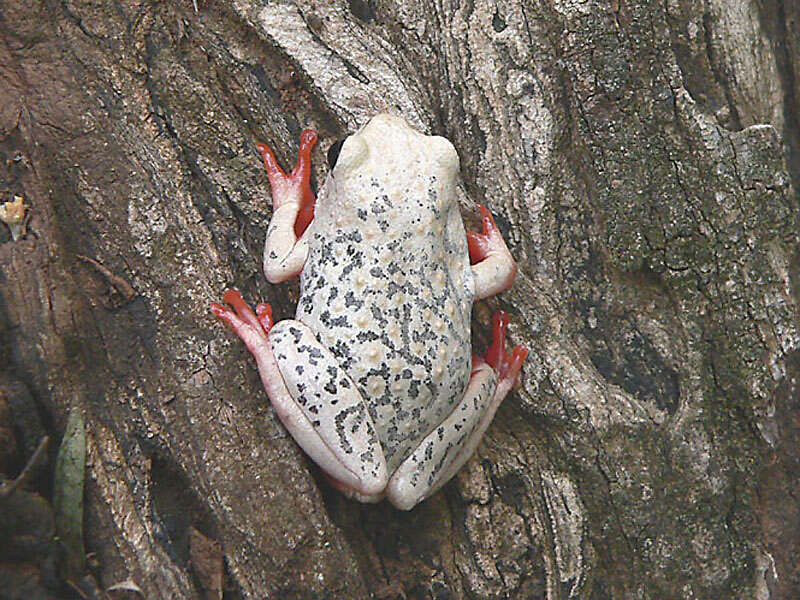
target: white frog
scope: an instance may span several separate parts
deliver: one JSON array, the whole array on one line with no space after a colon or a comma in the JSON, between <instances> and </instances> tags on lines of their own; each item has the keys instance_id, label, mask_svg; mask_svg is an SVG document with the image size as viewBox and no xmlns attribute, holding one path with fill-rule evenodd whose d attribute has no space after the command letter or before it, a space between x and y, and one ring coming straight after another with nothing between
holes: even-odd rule
<instances>
[{"instance_id":1,"label":"white frog","mask_svg":"<svg viewBox=\"0 0 800 600\"><path fill-rule=\"evenodd\" d=\"M301 273L301 293L295 318L273 324L271 307L261 303L253 313L237 290L228 290L212 311L242 339L256 360L263 385L279 418L302 448L346 495L369 503L387 497L398 508L408 510L443 486L470 457L504 397L514 384L528 351L520 345L507 354L504 339L509 317L500 311L494 317L494 340L484 358L471 357L470 320L472 303L510 287L517 268L488 210L481 206L483 233L465 231L455 194L460 159L447 139L418 133L402 118L380 113L354 134L328 149L329 172L316 200L310 188L310 154L318 135L309 129L302 133L297 167L287 176L267 146L259 145L272 190L273 212L265 242L264 273L273 284Z\"/></svg>"}]
</instances>

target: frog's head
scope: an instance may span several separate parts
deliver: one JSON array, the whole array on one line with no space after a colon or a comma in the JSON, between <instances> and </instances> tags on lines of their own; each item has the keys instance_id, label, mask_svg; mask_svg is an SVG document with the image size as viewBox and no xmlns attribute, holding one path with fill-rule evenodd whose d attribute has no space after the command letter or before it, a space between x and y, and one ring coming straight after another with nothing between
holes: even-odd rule
<instances>
[{"instance_id":1,"label":"frog's head","mask_svg":"<svg viewBox=\"0 0 800 600\"><path fill-rule=\"evenodd\" d=\"M414 185L415 181L437 181L439 185L450 186L457 176L459 161L455 148L447 139L439 136L429 136L416 131L403 118L384 113L375 116L357 132L331 146L327 154L332 176L343 190L363 185L370 180L377 180L386 189L402 189Z\"/></svg>"}]
</instances>

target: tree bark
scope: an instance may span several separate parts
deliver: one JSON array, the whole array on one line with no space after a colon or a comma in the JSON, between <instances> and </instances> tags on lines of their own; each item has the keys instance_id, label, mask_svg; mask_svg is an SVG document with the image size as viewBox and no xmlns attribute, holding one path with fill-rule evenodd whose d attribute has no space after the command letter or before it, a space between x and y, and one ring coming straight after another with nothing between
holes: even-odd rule
<instances>
[{"instance_id":1,"label":"tree bark","mask_svg":"<svg viewBox=\"0 0 800 600\"><path fill-rule=\"evenodd\" d=\"M359 0L183 2L0 1L0 194L23 197L29 213L26 236L17 241L0 232L0 327L4 389L11 400L29 394L50 435L59 440L72 405L83 408L87 434L86 543L102 586L133 580L147 598L196 598L203 590L189 557L190 530L220 543L226 566L226 598L760 598L795 598L800 591L800 502L800 351L798 221L800 174L800 7L785 0L471 1ZM507 398L474 457L452 483L409 513L348 501L332 489L275 418L245 347L211 318L208 308L229 284L272 303L279 319L293 314L298 284L267 285L259 259L270 212L268 185L254 145L265 141L290 166L303 127L320 131L313 176L322 182L327 147L382 110L402 115L418 128L449 138L460 152L464 216L474 220L474 200L491 207L520 267L516 284L500 297L475 304L473 345L485 348L490 313L500 306L512 314L511 339L531 349L517 392Z\"/></svg>"}]
</instances>

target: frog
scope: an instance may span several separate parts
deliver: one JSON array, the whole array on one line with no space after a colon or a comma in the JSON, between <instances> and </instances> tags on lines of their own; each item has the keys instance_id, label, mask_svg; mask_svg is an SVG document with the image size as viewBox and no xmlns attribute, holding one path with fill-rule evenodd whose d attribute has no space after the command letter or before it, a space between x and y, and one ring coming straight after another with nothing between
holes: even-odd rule
<instances>
[{"instance_id":1,"label":"frog","mask_svg":"<svg viewBox=\"0 0 800 600\"><path fill-rule=\"evenodd\" d=\"M479 204L482 231L467 231L460 212L457 191L460 163L455 147L447 138L421 133L400 116L378 113L353 134L330 146L327 154L329 170L316 198L311 189L311 153L319 135L309 128L301 133L297 162L291 173L284 172L269 145L258 144L272 193L273 211L266 235L262 270L273 285L300 275L300 294L294 318L275 322L270 304L259 303L254 311L236 288L228 289L210 310L241 339L255 359L263 386L277 415L297 443L320 468L337 490L363 503L387 499L398 509L409 510L441 489L471 457L504 398L514 386L529 351L523 346L505 348L509 315L501 310L494 313L492 342L483 357L471 353L471 314L474 301L496 295L512 285L517 266L489 209Z\"/></svg>"}]
</instances>

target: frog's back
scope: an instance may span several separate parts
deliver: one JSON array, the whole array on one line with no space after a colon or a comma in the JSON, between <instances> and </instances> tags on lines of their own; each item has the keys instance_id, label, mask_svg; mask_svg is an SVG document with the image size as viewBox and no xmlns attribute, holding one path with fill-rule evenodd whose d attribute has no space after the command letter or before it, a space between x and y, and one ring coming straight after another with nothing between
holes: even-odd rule
<instances>
[{"instance_id":1,"label":"frog's back","mask_svg":"<svg viewBox=\"0 0 800 600\"><path fill-rule=\"evenodd\" d=\"M301 278L301 296L297 309L297 319L307 324L336 356L363 396L378 431L390 472L417 446L419 440L440 424L462 398L471 372L470 316L474 289L464 227L455 199L447 188L437 192L436 181L410 181L408 188L391 190L372 178L356 202L333 202L321 196L310 232L310 253ZM330 194L334 186L329 179L324 192ZM437 198L438 193L449 194L449 198Z\"/></svg>"}]
</instances>

